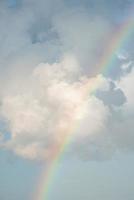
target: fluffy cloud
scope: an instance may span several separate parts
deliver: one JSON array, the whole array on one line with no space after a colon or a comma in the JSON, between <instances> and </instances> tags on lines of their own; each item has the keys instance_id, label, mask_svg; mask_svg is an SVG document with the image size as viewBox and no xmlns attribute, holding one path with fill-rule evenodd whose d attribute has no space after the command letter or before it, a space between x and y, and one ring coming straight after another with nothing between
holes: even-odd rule
<instances>
[{"instance_id":1,"label":"fluffy cloud","mask_svg":"<svg viewBox=\"0 0 134 200\"><path fill-rule=\"evenodd\" d=\"M68 150L73 154L85 159L93 159L102 160L110 158L115 151L126 151L133 150L133 119L131 114L133 113L133 100L131 95L133 92L133 69L131 72L127 73L118 81L111 85L111 80L104 78L101 74L91 78L82 74L82 70L77 60L72 55L66 55L61 61L53 64L45 63L41 63L33 69L32 74L28 74L27 76L22 76L19 83L17 79L11 80L9 78L7 86L5 85L6 91L1 93L1 103L0 112L1 118L5 123L9 133L10 133L10 137L7 138L4 132L1 132L1 147L12 151L18 155L30 159L41 159L45 160L53 158L67 140L72 139L72 142ZM119 99L121 94L124 95L125 100L117 103L112 102L120 101ZM108 104L105 100L105 95L110 95L110 100ZM103 96L99 97L96 92L96 89Z\"/></svg>"},{"instance_id":2,"label":"fluffy cloud","mask_svg":"<svg viewBox=\"0 0 134 200\"><path fill-rule=\"evenodd\" d=\"M131 112L133 112L134 111L133 107L134 109L134 97L133 99L134 93L133 85L134 81L134 68L132 68L132 70L123 77L121 79L117 84L119 88L121 88L125 95L127 99L127 101L125 105L125 108Z\"/></svg>"},{"instance_id":3,"label":"fluffy cloud","mask_svg":"<svg viewBox=\"0 0 134 200\"><path fill-rule=\"evenodd\" d=\"M4 122L5 130L0 125L0 144L2 148L8 149L21 156L31 159L49 159L55 155L67 138L73 138L73 142L70 146L70 151L85 159L107 159L116 151L124 149L133 149L133 104L133 79L134 73L132 69L133 61L129 63L129 56L118 55L118 61L109 76L111 80L102 76L97 66L109 43L109 38L114 34L115 28L113 23L101 14L102 11L100 7L94 8L98 10L99 15L97 18L84 7L74 6L70 7L65 1L60 0L52 1L34 0L30 1L22 0L20 4L8 5L3 1L0 2L0 25L1 29L0 36L0 64L0 123ZM126 127L129 126L129 131Z\"/></svg>"},{"instance_id":4,"label":"fluffy cloud","mask_svg":"<svg viewBox=\"0 0 134 200\"><path fill-rule=\"evenodd\" d=\"M133 67L132 70L128 72L124 71L124 76L120 77L122 78L116 82L112 83L112 92L110 86L108 90L102 91L104 90L99 90L96 96L101 99L105 104L109 106L109 110L107 115L102 115L106 117L106 120L103 120L103 128L93 134L86 135L86 138L81 138L81 140L74 141L72 148L72 152L79 157L84 160L94 159L97 160L103 160L110 159L114 154L118 152L122 153L131 152L134 150L134 136L133 132L134 128L134 112L133 108L134 108L133 94L134 72ZM90 124L88 120L88 126L84 126L80 131L85 130L84 127L89 131L90 129ZM120 95L124 95L121 98L126 98L120 102ZM101 94L100 97L98 94ZM105 110L106 112L106 107Z\"/></svg>"},{"instance_id":5,"label":"fluffy cloud","mask_svg":"<svg viewBox=\"0 0 134 200\"><path fill-rule=\"evenodd\" d=\"M10 94L5 94L2 98L1 111L1 115L7 122L11 136L9 140L3 141L3 145L4 147L12 150L19 155L33 159L35 158L40 159L44 158L46 159L51 157L56 149L65 142L66 138L70 137L74 134L78 140L78 138L86 138L88 135L96 133L103 128L108 114L108 109L101 101L90 93L97 87L100 82L103 89L102 85L106 85L106 80L100 76L93 78L84 77L80 76L80 68L74 58L66 56L60 63L48 64L43 63L37 66L32 73L30 81L24 79L23 82L30 82L25 91L25 83L24 85L24 90L19 90L15 88L14 93ZM77 126L79 127L78 129L74 128Z\"/></svg>"}]
</instances>

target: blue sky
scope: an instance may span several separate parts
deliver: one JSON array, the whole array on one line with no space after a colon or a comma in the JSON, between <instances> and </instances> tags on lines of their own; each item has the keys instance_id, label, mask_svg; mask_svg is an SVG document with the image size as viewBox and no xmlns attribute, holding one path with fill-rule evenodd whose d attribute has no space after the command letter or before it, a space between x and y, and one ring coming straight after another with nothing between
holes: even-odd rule
<instances>
[{"instance_id":1,"label":"blue sky","mask_svg":"<svg viewBox=\"0 0 134 200\"><path fill-rule=\"evenodd\" d=\"M112 52L115 58L111 68L105 77L101 70L97 67L101 61L103 53L107 51L108 46L111 42L114 35L118 34L119 28L124 22L130 18L133 22L134 0L67 0L2 0L0 3L0 200L35 200L39 188L41 183L41 175L47 173L46 166L54 153L58 154L58 147L64 143L64 137L72 136L72 143L67 147L62 160L57 168L56 176L52 181L51 187L49 191L48 200L90 200L134 200L134 175L133 171L134 167L134 94L133 88L134 78L134 54L133 39L134 29L132 24L131 32L122 46L118 48L118 52ZM88 87L93 85L93 89Z\"/></svg>"}]
</instances>

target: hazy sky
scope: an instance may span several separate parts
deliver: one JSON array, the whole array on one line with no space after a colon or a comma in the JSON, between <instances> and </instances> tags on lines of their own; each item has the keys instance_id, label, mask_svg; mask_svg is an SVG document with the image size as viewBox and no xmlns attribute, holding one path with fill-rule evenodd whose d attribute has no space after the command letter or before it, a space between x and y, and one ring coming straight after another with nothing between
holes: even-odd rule
<instances>
[{"instance_id":1,"label":"hazy sky","mask_svg":"<svg viewBox=\"0 0 134 200\"><path fill-rule=\"evenodd\" d=\"M61 146L66 143L67 138L71 138L72 142L65 149L62 160L57 167L54 178L51 181L51 186L49 189L48 200L124 200L133 200L134 198L134 118L134 49L133 45L134 39L134 4L133 0L30 0L1 0L0 3L0 200L45 200L37 197L38 190L45 191L45 184L41 187L42 174L47 173L46 167L48 163L57 157ZM108 52L108 51L112 59L108 59ZM127 24L131 24L128 29Z\"/></svg>"}]
</instances>

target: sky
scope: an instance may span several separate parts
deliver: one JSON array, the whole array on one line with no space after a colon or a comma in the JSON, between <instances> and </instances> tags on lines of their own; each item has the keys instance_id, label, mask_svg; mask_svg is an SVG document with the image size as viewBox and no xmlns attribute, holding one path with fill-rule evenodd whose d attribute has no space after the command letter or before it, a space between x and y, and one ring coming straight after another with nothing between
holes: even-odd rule
<instances>
[{"instance_id":1,"label":"sky","mask_svg":"<svg viewBox=\"0 0 134 200\"><path fill-rule=\"evenodd\" d=\"M0 7L0 200L90 200L134 200L134 194L134 113L134 49L133 45L134 39L134 4L133 0L38 0L0 0ZM127 28L126 24L131 22L131 26Z\"/></svg>"}]
</instances>

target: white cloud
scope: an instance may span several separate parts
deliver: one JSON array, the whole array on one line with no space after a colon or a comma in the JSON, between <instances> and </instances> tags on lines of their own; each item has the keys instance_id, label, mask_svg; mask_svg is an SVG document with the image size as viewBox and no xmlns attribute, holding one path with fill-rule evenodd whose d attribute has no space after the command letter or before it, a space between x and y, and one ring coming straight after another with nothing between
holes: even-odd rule
<instances>
[{"instance_id":1,"label":"white cloud","mask_svg":"<svg viewBox=\"0 0 134 200\"><path fill-rule=\"evenodd\" d=\"M123 61L128 59L128 54L125 52L121 53L117 53L117 55L118 59L123 60Z\"/></svg>"},{"instance_id":2,"label":"white cloud","mask_svg":"<svg viewBox=\"0 0 134 200\"><path fill-rule=\"evenodd\" d=\"M134 94L133 86L134 80L134 68L128 73L124 74L119 81L115 82L115 90L120 89L123 93L126 98L126 102L119 106L115 106L109 105L111 106L108 111L106 107L99 105L101 104L100 100L98 109L94 101L90 109L88 109L93 111L91 113L92 117L84 124L84 120L81 122L85 125L79 130L81 132L86 130L88 133L87 135L79 140L73 142L71 154L72 152L82 159L86 160L90 159L101 160L110 159L114 154L116 152L126 153L134 151L134 132L133 134L134 126L134 102L133 98ZM92 129L92 125L96 124L96 119L97 121L97 128L99 127L98 131L94 130L93 133L95 134L90 134L91 127ZM99 120L100 122L101 128L99 126ZM101 115L101 120L98 119ZM95 105L95 111L93 105ZM96 126L93 126L94 129ZM90 115L90 111L88 114Z\"/></svg>"},{"instance_id":3,"label":"white cloud","mask_svg":"<svg viewBox=\"0 0 134 200\"><path fill-rule=\"evenodd\" d=\"M11 139L2 144L7 148L12 150L19 155L29 158L34 159L50 158L58 146L64 143L65 138L72 134L76 131L76 138L83 138L98 131L103 128L109 110L104 106L102 102L90 94L100 82L102 83L103 78L99 76L95 78L81 77L79 67L76 61L72 57L66 56L60 63L48 64L41 64L36 67L32 74L31 81L27 86L27 90L20 90L15 88L14 93L6 94L2 98L1 115L7 121L11 135ZM79 128L77 131L75 128L79 123ZM28 82L25 78L22 82ZM14 85L18 83L15 81ZM26 87L25 83L23 87Z\"/></svg>"},{"instance_id":4,"label":"white cloud","mask_svg":"<svg viewBox=\"0 0 134 200\"><path fill-rule=\"evenodd\" d=\"M121 89L126 97L126 103L120 106L113 107L112 110L105 105L102 101L95 96L95 91L96 89L107 92L110 91L110 80L104 77L100 74L93 78L82 75L81 67L79 65L76 59L70 55L66 55L61 61L53 64L43 63L39 64L32 72L33 73L26 76L22 76L20 82L16 79L12 80L9 79L4 93L1 93L1 106L0 113L2 118L6 123L10 133L11 137L4 139L4 132L1 136L1 146L12 151L18 155L30 159L51 159L55 153L65 141L68 137L73 138L73 143L69 146L72 153L84 159L97 159L101 160L110 158L114 152L119 151L133 150L133 118L128 114L133 112L133 106L134 104L132 96L133 92L133 69L130 73L126 74L117 82L115 87Z\"/></svg>"},{"instance_id":5,"label":"white cloud","mask_svg":"<svg viewBox=\"0 0 134 200\"><path fill-rule=\"evenodd\" d=\"M130 62L125 63L120 67L125 71L130 67L133 62L132 61L128 61Z\"/></svg>"},{"instance_id":6,"label":"white cloud","mask_svg":"<svg viewBox=\"0 0 134 200\"><path fill-rule=\"evenodd\" d=\"M132 68L132 69L129 73L125 74L125 76L121 78L121 79L117 84L118 87L121 88L121 89L124 93L126 97L127 100L125 105L124 105L127 110L125 111L134 112L134 90L133 86L134 82L134 68Z\"/></svg>"},{"instance_id":7,"label":"white cloud","mask_svg":"<svg viewBox=\"0 0 134 200\"><path fill-rule=\"evenodd\" d=\"M46 1L40 0L28 1L24 0L18 9L9 9L5 7L5 4L1 4L0 11L0 25L1 29L0 38L1 43L0 50L0 59L1 63L0 68L0 106L0 114L7 126L8 131L12 136L6 138L4 133L0 133L0 145L26 158L35 159L46 159L52 157L54 153L65 139L68 134L70 135L74 133L75 144L80 151L76 152L79 155L84 152L87 158L94 158L98 159L97 154L101 157L101 152L107 159L116 149L120 150L124 147L133 149L133 119L127 118L130 113L133 114L134 103L133 98L134 95L133 90L134 70L127 74L126 73L132 63L129 62L122 66L122 70L124 70L124 75L116 84L115 89L109 98L118 98L118 95L112 96L116 90L116 87L121 89L128 100L124 105L120 104L120 109L116 103L116 109L110 100L109 108L99 99L95 95L95 89L101 90L103 95L107 93L110 89L110 81L99 74L97 65L106 47L111 34L114 32L114 27L106 19L95 17L85 9L71 8L64 5L63 1L59 0L53 1L54 0ZM121 53L118 57L121 61L128 61L128 54ZM98 74L95 78L92 78L93 74ZM123 117L123 123L119 122ZM130 125L130 131L126 128ZM60 59L64 54L64 59Z\"/></svg>"}]
</instances>

